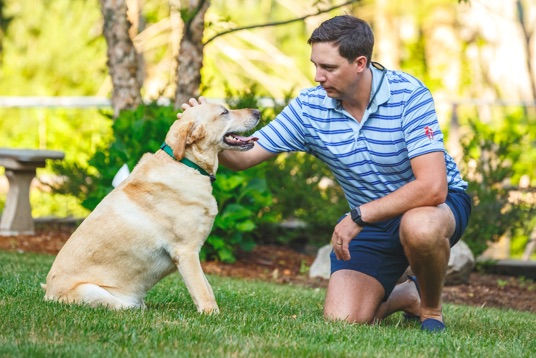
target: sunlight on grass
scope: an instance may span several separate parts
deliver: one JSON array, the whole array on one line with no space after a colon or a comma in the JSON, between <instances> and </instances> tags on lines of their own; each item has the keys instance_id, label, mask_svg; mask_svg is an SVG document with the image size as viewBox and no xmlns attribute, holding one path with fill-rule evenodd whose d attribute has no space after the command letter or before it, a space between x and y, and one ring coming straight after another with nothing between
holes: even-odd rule
<instances>
[{"instance_id":1,"label":"sunlight on grass","mask_svg":"<svg viewBox=\"0 0 536 358\"><path fill-rule=\"evenodd\" d=\"M405 322L400 315L391 316L380 325L364 326L325 321L321 315L325 290L213 276L209 277L221 310L219 315L199 315L179 275L170 275L150 291L146 298L147 310L112 311L102 308L96 309L78 305L65 305L43 301L43 292L38 283L44 282L54 256L0 252L1 271L0 277L0 356L67 356L71 357L136 356L192 356L285 357L334 356L415 357L446 356L485 357L492 356L529 357L536 352L536 314L505 310L446 305L445 313L448 330L445 334L434 335L421 332L417 323Z\"/></svg>"}]
</instances>

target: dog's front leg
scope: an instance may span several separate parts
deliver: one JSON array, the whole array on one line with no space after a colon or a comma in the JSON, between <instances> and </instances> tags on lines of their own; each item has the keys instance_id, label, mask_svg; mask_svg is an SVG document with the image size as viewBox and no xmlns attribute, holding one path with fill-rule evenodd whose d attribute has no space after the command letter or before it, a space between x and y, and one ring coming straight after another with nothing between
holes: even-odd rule
<instances>
[{"instance_id":1,"label":"dog's front leg","mask_svg":"<svg viewBox=\"0 0 536 358\"><path fill-rule=\"evenodd\" d=\"M176 263L180 273L181 274L189 292L199 312L208 313L219 313L219 309L212 289L205 276L200 263L198 252L180 253L176 262Z\"/></svg>"}]
</instances>

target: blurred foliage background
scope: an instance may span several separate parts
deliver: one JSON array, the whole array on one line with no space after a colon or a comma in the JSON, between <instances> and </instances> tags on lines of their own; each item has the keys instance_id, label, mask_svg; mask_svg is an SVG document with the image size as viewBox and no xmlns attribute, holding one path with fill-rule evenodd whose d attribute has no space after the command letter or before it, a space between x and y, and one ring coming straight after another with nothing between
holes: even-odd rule
<instances>
[{"instance_id":1,"label":"blurred foliage background","mask_svg":"<svg viewBox=\"0 0 536 358\"><path fill-rule=\"evenodd\" d=\"M481 253L489 243L507 235L512 239L512 257L520 257L536 222L534 211L534 188L536 184L536 120L533 64L535 57L533 34L536 26L536 0L501 1L413 0L401 2L393 0L366 0L284 25L252 28L218 36L221 32L240 27L284 21L299 18L342 3L338 1L229 0L212 2L206 16L202 92L206 97L226 101L230 107L257 107L263 109L263 121L269 121L299 89L314 85L308 36L320 22L334 15L351 13L371 23L376 36L374 59L391 68L404 70L420 78L434 92L440 121L446 135L447 148L457 159L470 187L475 206L470 226L464 238L476 254ZM129 0L128 4L135 16L134 46L143 55L144 71L143 95L148 103L112 121L110 108L24 107L0 106L0 147L62 150L67 154L65 160L38 171L40 181L31 192L33 217L84 217L111 188L111 179L124 162L132 168L143 151L156 151L176 112L163 99L172 98L176 62L182 27L179 12L181 1ZM242 173L232 173L221 167L214 190L220 206L220 216L204 252L205 256L231 262L236 248L249 249L256 242L317 246L328 243L334 223L349 207L326 167L314 158L300 153L280 156L271 162ZM102 18L98 0L0 0L0 96L86 96L109 97L112 87L106 63L106 43L102 35ZM6 182L0 182L0 210L5 202ZM307 225L283 230L282 224L296 221Z\"/></svg>"}]
</instances>

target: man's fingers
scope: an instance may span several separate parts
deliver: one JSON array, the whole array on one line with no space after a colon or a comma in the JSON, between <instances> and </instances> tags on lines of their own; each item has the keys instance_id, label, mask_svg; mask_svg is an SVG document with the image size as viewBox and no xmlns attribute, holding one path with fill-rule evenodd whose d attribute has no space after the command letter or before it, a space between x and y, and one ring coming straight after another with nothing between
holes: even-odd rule
<instances>
[{"instance_id":1,"label":"man's fingers","mask_svg":"<svg viewBox=\"0 0 536 358\"><path fill-rule=\"evenodd\" d=\"M335 248L334 247L334 252L337 259L338 260L342 259L340 258L338 250Z\"/></svg>"},{"instance_id":2,"label":"man's fingers","mask_svg":"<svg viewBox=\"0 0 536 358\"><path fill-rule=\"evenodd\" d=\"M207 102L206 98L205 98L202 96L200 96L199 99L194 98L190 98L187 103L183 103L181 106L182 110L184 111L188 109L189 108L200 105ZM177 113L177 118L179 119L181 118L182 112L181 113Z\"/></svg>"},{"instance_id":3,"label":"man's fingers","mask_svg":"<svg viewBox=\"0 0 536 358\"><path fill-rule=\"evenodd\" d=\"M350 259L351 256L349 250L349 244L345 242L340 239L332 239L332 244L335 255L338 260L342 260L346 261Z\"/></svg>"},{"instance_id":4,"label":"man's fingers","mask_svg":"<svg viewBox=\"0 0 536 358\"><path fill-rule=\"evenodd\" d=\"M348 260L349 258L348 244L345 243L340 239L336 240L334 240L332 244L333 246L334 252L338 260Z\"/></svg>"},{"instance_id":5,"label":"man's fingers","mask_svg":"<svg viewBox=\"0 0 536 358\"><path fill-rule=\"evenodd\" d=\"M342 260L346 261L350 259L349 244L345 243L344 242L341 248L342 254L341 253Z\"/></svg>"},{"instance_id":6,"label":"man's fingers","mask_svg":"<svg viewBox=\"0 0 536 358\"><path fill-rule=\"evenodd\" d=\"M200 105L207 102L206 98L205 98L202 96L200 96L199 99L194 98L190 98L187 103L183 103L180 107L184 110L183 111L188 109L189 108ZM180 118L180 114L177 114L177 117Z\"/></svg>"},{"instance_id":7,"label":"man's fingers","mask_svg":"<svg viewBox=\"0 0 536 358\"><path fill-rule=\"evenodd\" d=\"M194 107L192 106L196 106L200 104L196 98L190 98L188 102L190 105L190 106Z\"/></svg>"},{"instance_id":8,"label":"man's fingers","mask_svg":"<svg viewBox=\"0 0 536 358\"><path fill-rule=\"evenodd\" d=\"M203 104L208 102L207 101L206 98L202 96L201 95L198 99L194 98L190 98L189 101L190 106L195 106Z\"/></svg>"}]
</instances>

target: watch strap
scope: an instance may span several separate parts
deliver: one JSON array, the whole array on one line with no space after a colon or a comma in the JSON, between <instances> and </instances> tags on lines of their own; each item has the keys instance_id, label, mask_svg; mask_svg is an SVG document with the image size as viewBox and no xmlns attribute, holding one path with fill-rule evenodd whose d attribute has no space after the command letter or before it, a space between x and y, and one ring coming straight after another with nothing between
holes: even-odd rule
<instances>
[{"instance_id":1,"label":"watch strap","mask_svg":"<svg viewBox=\"0 0 536 358\"><path fill-rule=\"evenodd\" d=\"M359 206L358 206L351 210L351 217L354 222L358 225L362 227L368 226L368 223L367 223L363 220L361 216L361 212Z\"/></svg>"}]
</instances>

